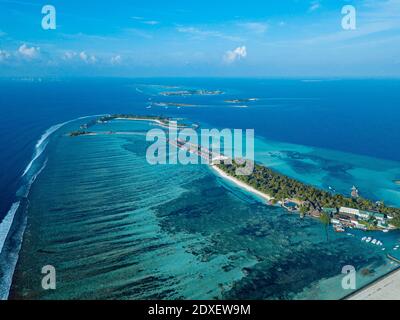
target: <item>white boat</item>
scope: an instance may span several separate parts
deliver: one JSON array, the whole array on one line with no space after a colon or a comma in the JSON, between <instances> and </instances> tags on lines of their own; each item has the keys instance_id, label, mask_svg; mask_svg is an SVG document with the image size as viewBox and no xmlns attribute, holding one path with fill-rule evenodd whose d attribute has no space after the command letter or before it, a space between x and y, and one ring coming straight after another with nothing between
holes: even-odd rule
<instances>
[{"instance_id":1,"label":"white boat","mask_svg":"<svg viewBox=\"0 0 400 320\"><path fill-rule=\"evenodd\" d=\"M375 239L374 239L370 242L375 245L376 243L377 245L377 240Z\"/></svg>"},{"instance_id":2,"label":"white boat","mask_svg":"<svg viewBox=\"0 0 400 320\"><path fill-rule=\"evenodd\" d=\"M384 229L383 231L384 233L388 233L390 231L388 229Z\"/></svg>"},{"instance_id":3,"label":"white boat","mask_svg":"<svg viewBox=\"0 0 400 320\"><path fill-rule=\"evenodd\" d=\"M362 241L366 241L367 237L364 237L360 240Z\"/></svg>"},{"instance_id":4,"label":"white boat","mask_svg":"<svg viewBox=\"0 0 400 320\"><path fill-rule=\"evenodd\" d=\"M370 237L369 236L366 240L367 243L371 242L372 238Z\"/></svg>"}]
</instances>

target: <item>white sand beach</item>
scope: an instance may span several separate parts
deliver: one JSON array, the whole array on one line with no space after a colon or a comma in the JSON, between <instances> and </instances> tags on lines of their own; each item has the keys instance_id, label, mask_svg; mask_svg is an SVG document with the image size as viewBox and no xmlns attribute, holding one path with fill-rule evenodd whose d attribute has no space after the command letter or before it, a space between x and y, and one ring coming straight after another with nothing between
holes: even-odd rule
<instances>
[{"instance_id":1,"label":"white sand beach","mask_svg":"<svg viewBox=\"0 0 400 320\"><path fill-rule=\"evenodd\" d=\"M211 165L210 167L214 170L222 177L232 182L242 188L268 201L272 200L274 198L269 195L259 191L258 190L239 180L229 175L215 165Z\"/></svg>"},{"instance_id":2,"label":"white sand beach","mask_svg":"<svg viewBox=\"0 0 400 320\"><path fill-rule=\"evenodd\" d=\"M140 121L153 122L163 127L167 127L162 121L155 119L150 119L134 118L114 118L117 120L121 120L136 121Z\"/></svg>"}]
</instances>

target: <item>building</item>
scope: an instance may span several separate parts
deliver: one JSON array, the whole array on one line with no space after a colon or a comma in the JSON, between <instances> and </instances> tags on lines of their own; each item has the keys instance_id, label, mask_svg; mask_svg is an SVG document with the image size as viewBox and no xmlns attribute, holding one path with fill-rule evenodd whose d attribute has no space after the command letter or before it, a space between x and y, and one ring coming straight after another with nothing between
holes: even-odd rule
<instances>
[{"instance_id":1,"label":"building","mask_svg":"<svg viewBox=\"0 0 400 320\"><path fill-rule=\"evenodd\" d=\"M348 219L352 222L349 222L357 228L365 230L366 228L365 224L359 222L361 221L368 222L372 219L375 219L377 222L377 226L381 228L388 228L388 222L387 224L389 218L384 214L377 212L368 211L350 208L345 207L341 207L339 210L340 221Z\"/></svg>"},{"instance_id":2,"label":"building","mask_svg":"<svg viewBox=\"0 0 400 320\"><path fill-rule=\"evenodd\" d=\"M322 208L322 212L329 215L336 215L338 212L337 208Z\"/></svg>"},{"instance_id":3,"label":"building","mask_svg":"<svg viewBox=\"0 0 400 320\"><path fill-rule=\"evenodd\" d=\"M354 186L352 187L351 196L354 198L359 198L359 193L358 189Z\"/></svg>"},{"instance_id":4,"label":"building","mask_svg":"<svg viewBox=\"0 0 400 320\"><path fill-rule=\"evenodd\" d=\"M386 222L387 220L387 216L384 214L377 212L370 212L371 216L373 217L380 222Z\"/></svg>"},{"instance_id":5,"label":"building","mask_svg":"<svg viewBox=\"0 0 400 320\"><path fill-rule=\"evenodd\" d=\"M339 213L343 214L354 215L358 215L360 214L360 210L351 208L343 207L342 206L339 210Z\"/></svg>"}]
</instances>

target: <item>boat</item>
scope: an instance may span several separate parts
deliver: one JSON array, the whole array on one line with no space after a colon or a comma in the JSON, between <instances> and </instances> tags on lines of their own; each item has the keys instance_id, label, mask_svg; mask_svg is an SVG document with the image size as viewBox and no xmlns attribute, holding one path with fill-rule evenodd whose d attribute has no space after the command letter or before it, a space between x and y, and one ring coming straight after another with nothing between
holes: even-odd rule
<instances>
[{"instance_id":1,"label":"boat","mask_svg":"<svg viewBox=\"0 0 400 320\"><path fill-rule=\"evenodd\" d=\"M384 229L383 231L384 233L388 233L390 231L388 229Z\"/></svg>"},{"instance_id":2,"label":"boat","mask_svg":"<svg viewBox=\"0 0 400 320\"><path fill-rule=\"evenodd\" d=\"M367 243L371 242L372 238L370 237L369 236L366 240Z\"/></svg>"},{"instance_id":3,"label":"boat","mask_svg":"<svg viewBox=\"0 0 400 320\"><path fill-rule=\"evenodd\" d=\"M362 241L366 241L367 237L364 237L360 240Z\"/></svg>"},{"instance_id":4,"label":"boat","mask_svg":"<svg viewBox=\"0 0 400 320\"><path fill-rule=\"evenodd\" d=\"M343 226L339 225L335 225L334 228L335 231L341 233L345 232L345 228L344 230Z\"/></svg>"},{"instance_id":5,"label":"boat","mask_svg":"<svg viewBox=\"0 0 400 320\"><path fill-rule=\"evenodd\" d=\"M375 239L374 239L370 242L375 245L376 243L377 245L377 240Z\"/></svg>"}]
</instances>

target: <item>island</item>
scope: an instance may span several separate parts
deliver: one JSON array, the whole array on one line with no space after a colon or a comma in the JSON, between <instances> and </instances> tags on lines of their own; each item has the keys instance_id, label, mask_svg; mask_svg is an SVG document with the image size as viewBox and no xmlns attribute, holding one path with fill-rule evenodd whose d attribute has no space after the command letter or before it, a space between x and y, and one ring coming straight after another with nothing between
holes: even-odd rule
<instances>
[{"instance_id":1,"label":"island","mask_svg":"<svg viewBox=\"0 0 400 320\"><path fill-rule=\"evenodd\" d=\"M353 187L351 197L322 190L284 175L258 163L254 163L254 171L249 175L236 175L237 169L241 168L235 161L222 155L215 156L211 150L191 144L189 148L186 141L168 139L169 143L190 153L194 153L206 159L208 164L220 175L252 193L257 195L266 200L269 205L279 205L291 212L299 212L301 217L309 216L318 218L326 225L332 224L336 232L344 232L346 227L368 231L377 230L386 232L400 228L400 208L391 207L386 205L381 201L376 202L360 197L357 188ZM81 126L81 130L71 132L69 136L74 137L85 135L112 134L120 134L116 132L91 132L87 130L91 125L105 123L114 120L151 121L167 129L172 119L159 116L145 116L116 114L101 117ZM177 127L182 128L192 127L198 129L196 124L181 124Z\"/></svg>"},{"instance_id":2,"label":"island","mask_svg":"<svg viewBox=\"0 0 400 320\"><path fill-rule=\"evenodd\" d=\"M85 135L96 135L94 134L96 133L87 131L81 130L76 130L78 131L73 131L69 133L70 138L71 137L75 137Z\"/></svg>"},{"instance_id":3,"label":"island","mask_svg":"<svg viewBox=\"0 0 400 320\"><path fill-rule=\"evenodd\" d=\"M149 116L126 114L115 114L113 115L109 115L101 117L95 122L98 123L106 123L113 120L124 120L143 121L147 121L154 122L160 125L164 126L168 126L170 121L173 119L169 118L160 116L153 116L149 115Z\"/></svg>"},{"instance_id":4,"label":"island","mask_svg":"<svg viewBox=\"0 0 400 320\"><path fill-rule=\"evenodd\" d=\"M247 99L238 99L226 100L223 102L228 103L237 104L241 103L245 103L257 101L260 99L256 98L249 98Z\"/></svg>"},{"instance_id":5,"label":"island","mask_svg":"<svg viewBox=\"0 0 400 320\"><path fill-rule=\"evenodd\" d=\"M303 183L279 173L260 164L256 164L253 173L247 176L240 176L236 175L236 171L239 167L235 162L226 164L226 161L218 164L212 164L215 168L241 185L245 185L249 191L256 193L266 199L270 205L274 205L279 204L290 211L299 211L302 216L310 215L333 224L336 231L343 232L345 227L354 228L364 230L377 230L386 231L400 228L400 208L389 207L380 202L376 202L360 197L355 198L346 197L339 194L332 194L328 192Z\"/></svg>"},{"instance_id":6,"label":"island","mask_svg":"<svg viewBox=\"0 0 400 320\"><path fill-rule=\"evenodd\" d=\"M165 102L155 102L151 104L153 105L151 106L166 107L194 107L197 105L184 103Z\"/></svg>"},{"instance_id":7,"label":"island","mask_svg":"<svg viewBox=\"0 0 400 320\"><path fill-rule=\"evenodd\" d=\"M198 95L207 96L216 95L220 95L224 94L224 92L219 90L205 90L202 89L198 90L187 90L173 91L169 91L161 92L160 95L167 96L189 96Z\"/></svg>"},{"instance_id":8,"label":"island","mask_svg":"<svg viewBox=\"0 0 400 320\"><path fill-rule=\"evenodd\" d=\"M93 132L86 130L97 124L105 124L111 121L116 120L142 121L152 122L164 128L169 128L171 121L177 121L171 118L160 116L145 115L119 114L115 114L111 115L106 115L96 119L90 121L80 126L80 130L73 131L68 134L71 137L86 136L102 134L117 134L119 133L110 131L104 132ZM180 122L180 123L176 122L176 128L180 129L189 128L198 129L199 125L194 123L190 124Z\"/></svg>"}]
</instances>

